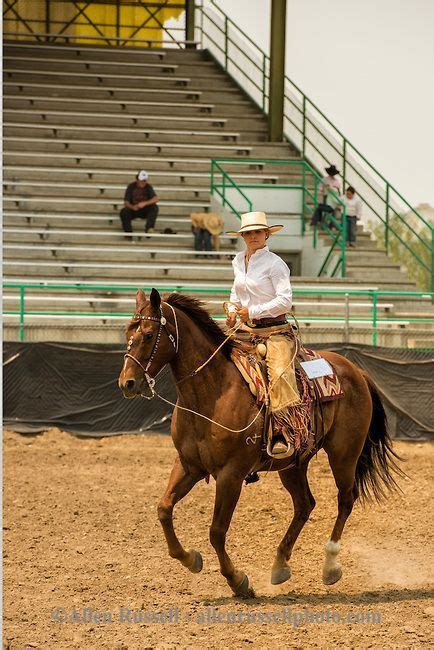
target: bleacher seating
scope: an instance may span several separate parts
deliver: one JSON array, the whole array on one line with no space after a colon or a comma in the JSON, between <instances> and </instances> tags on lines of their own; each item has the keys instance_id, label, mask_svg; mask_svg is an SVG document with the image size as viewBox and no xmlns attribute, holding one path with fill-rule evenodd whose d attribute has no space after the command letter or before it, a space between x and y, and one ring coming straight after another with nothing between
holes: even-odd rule
<instances>
[{"instance_id":1,"label":"bleacher seating","mask_svg":"<svg viewBox=\"0 0 434 650\"><path fill-rule=\"evenodd\" d=\"M239 159L230 174L236 179L270 185L299 178L299 172L278 171L269 164L249 164L249 159L292 159L300 154L288 143L268 143L265 118L245 94L204 52L194 50L121 48L6 42L4 64L4 280L66 283L87 282L99 287L104 284L204 288L214 288L216 293L203 294L213 312L218 316L232 280L231 258L235 250L233 239L223 235L221 250L205 259L194 254L189 213L209 210L209 173L211 157L228 156ZM112 316L116 312L132 312L132 295L116 295L98 288L73 292L26 290L26 309L58 309L70 339L87 340L89 330L80 329L83 323L108 326L105 340L119 340L123 335L120 325L124 317ZM348 252L347 278L333 281L332 287L414 289L415 285L377 248L369 233L359 230L359 247ZM141 167L149 170L151 182L160 196L157 232L144 236L143 222L134 222L135 234L127 240L121 229L118 213L123 204L124 189ZM318 297L299 297L294 304L302 321L318 332L318 317L324 327L332 325L334 316L342 316L344 302L339 296L318 301ZM406 326L408 313L397 300L382 300L379 306L383 318L389 315L399 319L392 326ZM57 319L35 314L27 317L37 337ZM331 285L328 278L294 278L294 287L323 287ZM360 297L351 304L361 322L370 314L370 303ZM5 293L5 310L17 309L18 292L8 288ZM16 338L17 317L6 319L6 337ZM428 304L423 300L414 303L414 310L424 313ZM107 315L92 318L92 312L103 312ZM173 234L162 233L168 227Z\"/></svg>"}]
</instances>

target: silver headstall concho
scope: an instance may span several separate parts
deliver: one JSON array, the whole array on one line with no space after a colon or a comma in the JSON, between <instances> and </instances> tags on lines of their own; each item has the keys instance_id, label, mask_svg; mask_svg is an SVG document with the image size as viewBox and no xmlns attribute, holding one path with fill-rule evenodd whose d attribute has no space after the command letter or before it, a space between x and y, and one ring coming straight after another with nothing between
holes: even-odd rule
<instances>
[{"instance_id":1,"label":"silver headstall concho","mask_svg":"<svg viewBox=\"0 0 434 650\"><path fill-rule=\"evenodd\" d=\"M159 323L159 328L157 333L157 337L150 356L145 367L135 356L130 353L134 339L134 335L131 336L127 345L127 351L124 356L124 359L128 358L132 359L135 363L141 367L144 372L144 376L151 394L151 396L141 395L143 398L150 400L154 398L155 394L155 379L148 374L151 364L156 354L160 341L163 328L165 328L167 335L173 346L176 354L178 351L179 338L176 313L172 306L167 303L163 303L168 305L172 310L174 315L176 334L176 340L170 332L166 329L167 322L160 304L160 317L147 316L143 316L139 313L133 315L133 320L138 320L139 322L136 332L140 332L140 326L141 322L147 320L157 322Z\"/></svg>"}]
</instances>

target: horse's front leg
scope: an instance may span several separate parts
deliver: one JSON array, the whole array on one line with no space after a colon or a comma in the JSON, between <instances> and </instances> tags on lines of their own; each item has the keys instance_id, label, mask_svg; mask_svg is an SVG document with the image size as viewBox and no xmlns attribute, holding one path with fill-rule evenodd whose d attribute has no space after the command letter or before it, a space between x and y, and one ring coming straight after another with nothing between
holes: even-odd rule
<instances>
[{"instance_id":1,"label":"horse's front leg","mask_svg":"<svg viewBox=\"0 0 434 650\"><path fill-rule=\"evenodd\" d=\"M233 472L226 467L222 472L218 474L216 484L216 494L214 511L212 524L210 528L210 541L216 552L219 560L221 573L226 579L234 594L243 597L254 597L254 590L250 587L247 575L243 571L236 570L225 548L226 536L237 503L241 492L243 477L234 477Z\"/></svg>"},{"instance_id":2,"label":"horse's front leg","mask_svg":"<svg viewBox=\"0 0 434 650\"><path fill-rule=\"evenodd\" d=\"M291 577L291 571L288 564L295 543L315 505L315 500L310 490L307 477L307 462L301 466L288 469L278 472L283 485L288 491L292 497L294 509L293 518L285 535L279 545L272 569L271 579L271 583L275 585L283 583Z\"/></svg>"},{"instance_id":3,"label":"horse's front leg","mask_svg":"<svg viewBox=\"0 0 434 650\"><path fill-rule=\"evenodd\" d=\"M199 552L192 550L186 551L181 544L178 539L173 526L173 511L175 504L188 494L188 493L198 481L204 478L206 474L197 473L193 474L187 471L183 466L178 455L174 463L166 490L158 506L158 516L164 532L168 546L169 554L171 557L177 559L193 573L197 573L201 571L203 565L202 558Z\"/></svg>"}]
</instances>

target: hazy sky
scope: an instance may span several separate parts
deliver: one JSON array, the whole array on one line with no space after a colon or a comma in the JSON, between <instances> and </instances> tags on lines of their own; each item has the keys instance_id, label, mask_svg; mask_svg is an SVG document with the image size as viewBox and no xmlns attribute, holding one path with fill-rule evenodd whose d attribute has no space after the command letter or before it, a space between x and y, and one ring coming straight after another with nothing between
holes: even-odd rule
<instances>
[{"instance_id":1,"label":"hazy sky","mask_svg":"<svg viewBox=\"0 0 434 650\"><path fill-rule=\"evenodd\" d=\"M434 0L287 0L286 72L384 176L414 205L427 202L434 206ZM269 16L271 0L217 0L217 4L263 48L269 50Z\"/></svg>"}]
</instances>

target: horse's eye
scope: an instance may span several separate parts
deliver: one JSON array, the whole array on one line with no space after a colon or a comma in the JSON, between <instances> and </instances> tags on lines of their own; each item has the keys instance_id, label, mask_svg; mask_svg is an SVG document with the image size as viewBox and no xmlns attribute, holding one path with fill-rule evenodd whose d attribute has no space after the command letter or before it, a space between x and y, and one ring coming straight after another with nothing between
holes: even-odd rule
<instances>
[{"instance_id":1,"label":"horse's eye","mask_svg":"<svg viewBox=\"0 0 434 650\"><path fill-rule=\"evenodd\" d=\"M153 334L151 333L147 333L145 336L146 339L149 340L153 338Z\"/></svg>"}]
</instances>

